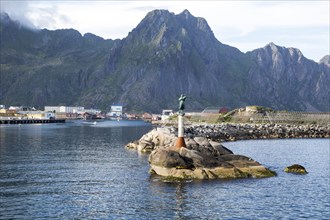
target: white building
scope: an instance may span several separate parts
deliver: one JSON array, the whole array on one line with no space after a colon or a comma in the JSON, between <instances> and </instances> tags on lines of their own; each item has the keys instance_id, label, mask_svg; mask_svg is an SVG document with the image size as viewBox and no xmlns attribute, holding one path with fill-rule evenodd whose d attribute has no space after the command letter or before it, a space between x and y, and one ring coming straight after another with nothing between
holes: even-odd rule
<instances>
[{"instance_id":1,"label":"white building","mask_svg":"<svg viewBox=\"0 0 330 220\"><path fill-rule=\"evenodd\" d=\"M84 112L84 107L76 106L77 107L65 106L45 106L45 111L48 112L65 113L73 113Z\"/></svg>"},{"instance_id":2,"label":"white building","mask_svg":"<svg viewBox=\"0 0 330 220\"><path fill-rule=\"evenodd\" d=\"M101 113L101 110L99 109L85 109L82 111L76 112L79 113L84 113L97 114Z\"/></svg>"},{"instance_id":3,"label":"white building","mask_svg":"<svg viewBox=\"0 0 330 220\"><path fill-rule=\"evenodd\" d=\"M9 110L14 110L18 111L22 110L22 107L18 106L11 106L10 105Z\"/></svg>"},{"instance_id":4,"label":"white building","mask_svg":"<svg viewBox=\"0 0 330 220\"><path fill-rule=\"evenodd\" d=\"M164 121L168 119L169 117L174 115L173 110L167 109L163 109L165 110L162 110L161 120Z\"/></svg>"},{"instance_id":5,"label":"white building","mask_svg":"<svg viewBox=\"0 0 330 220\"><path fill-rule=\"evenodd\" d=\"M121 105L111 105L111 110L108 114L108 116L113 117L121 117L123 113L122 110L123 112L123 106Z\"/></svg>"}]
</instances>

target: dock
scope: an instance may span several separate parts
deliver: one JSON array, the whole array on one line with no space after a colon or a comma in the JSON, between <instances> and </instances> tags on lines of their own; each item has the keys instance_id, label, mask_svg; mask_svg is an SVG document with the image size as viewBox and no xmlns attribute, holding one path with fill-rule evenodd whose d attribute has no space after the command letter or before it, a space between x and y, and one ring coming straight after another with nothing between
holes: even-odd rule
<instances>
[{"instance_id":1,"label":"dock","mask_svg":"<svg viewBox=\"0 0 330 220\"><path fill-rule=\"evenodd\" d=\"M56 123L65 123L65 119L0 119L0 124L39 124Z\"/></svg>"}]
</instances>

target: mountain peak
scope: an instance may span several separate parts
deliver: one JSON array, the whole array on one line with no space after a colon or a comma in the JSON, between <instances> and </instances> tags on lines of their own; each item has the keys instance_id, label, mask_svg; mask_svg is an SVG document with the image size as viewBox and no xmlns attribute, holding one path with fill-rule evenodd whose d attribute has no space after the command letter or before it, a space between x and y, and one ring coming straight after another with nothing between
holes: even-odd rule
<instances>
[{"instance_id":1,"label":"mountain peak","mask_svg":"<svg viewBox=\"0 0 330 220\"><path fill-rule=\"evenodd\" d=\"M264 45L264 49L268 49L268 48L272 50L273 51L277 51L281 48L284 48L282 47L277 45L273 42L271 42L265 46Z\"/></svg>"},{"instance_id":2,"label":"mountain peak","mask_svg":"<svg viewBox=\"0 0 330 220\"><path fill-rule=\"evenodd\" d=\"M215 38L213 33L211 29L204 18L196 17L190 14L189 10L185 10L179 14L175 15L175 14L166 10L161 10L157 9L152 11L148 13L144 19L139 23L137 27L131 31L125 41L149 43L159 46L166 47L170 47L172 43L177 42L177 39L181 39L184 36L185 39L200 39L201 41L208 40L214 40Z\"/></svg>"},{"instance_id":3,"label":"mountain peak","mask_svg":"<svg viewBox=\"0 0 330 220\"><path fill-rule=\"evenodd\" d=\"M83 36L73 29L49 31L45 29L37 32L20 28L3 13L0 28L1 36L0 47L1 63L7 67L1 69L0 74L1 87L0 99L7 105L22 103L35 106L41 106L49 104L96 106L107 109L112 102L125 102L128 111L143 111L158 112L164 109L177 107L177 97L183 93L190 97L187 109L202 109L208 106L225 106L232 108L249 105L257 105L280 109L300 111L309 110L329 111L328 99L330 80L330 67L323 63L318 64L303 57L298 49L279 46L272 42L263 47L248 53L241 53L238 49L222 44L216 39L204 18L194 17L187 9L177 15L166 10L154 10L147 14L145 18L122 40L108 41L88 33ZM6 21L10 22L8 26L2 24ZM326 57L321 62L328 62Z\"/></svg>"},{"instance_id":4,"label":"mountain peak","mask_svg":"<svg viewBox=\"0 0 330 220\"><path fill-rule=\"evenodd\" d=\"M325 55L319 62L320 65L322 63L330 67L330 55Z\"/></svg>"},{"instance_id":5,"label":"mountain peak","mask_svg":"<svg viewBox=\"0 0 330 220\"><path fill-rule=\"evenodd\" d=\"M292 56L299 57L303 57L303 55L301 51L299 49L291 47L287 48L283 46L276 45L275 43L271 42L270 43L263 47L262 49L269 51L271 51L272 54L276 54L278 53L282 54L285 53L289 53L291 57Z\"/></svg>"},{"instance_id":6,"label":"mountain peak","mask_svg":"<svg viewBox=\"0 0 330 220\"><path fill-rule=\"evenodd\" d=\"M189 17L193 17L190 12L186 9L179 14L180 15L184 15L186 18L187 20Z\"/></svg>"},{"instance_id":7,"label":"mountain peak","mask_svg":"<svg viewBox=\"0 0 330 220\"><path fill-rule=\"evenodd\" d=\"M0 15L1 22L2 21L9 20L10 19L8 14L6 12L2 12L1 10Z\"/></svg>"},{"instance_id":8,"label":"mountain peak","mask_svg":"<svg viewBox=\"0 0 330 220\"><path fill-rule=\"evenodd\" d=\"M167 10L163 9L157 9L153 10L148 13L147 14L145 18L154 19L156 17L168 16L172 14L173 16L173 13L171 13Z\"/></svg>"},{"instance_id":9,"label":"mountain peak","mask_svg":"<svg viewBox=\"0 0 330 220\"><path fill-rule=\"evenodd\" d=\"M212 36L213 36L213 33L207 22L204 18L200 17L194 17L186 8L185 10L176 16L180 18L180 19L193 27L194 27Z\"/></svg>"},{"instance_id":10,"label":"mountain peak","mask_svg":"<svg viewBox=\"0 0 330 220\"><path fill-rule=\"evenodd\" d=\"M13 22L9 16L6 12L2 12L1 10L0 15L0 23L4 25L7 25Z\"/></svg>"}]
</instances>

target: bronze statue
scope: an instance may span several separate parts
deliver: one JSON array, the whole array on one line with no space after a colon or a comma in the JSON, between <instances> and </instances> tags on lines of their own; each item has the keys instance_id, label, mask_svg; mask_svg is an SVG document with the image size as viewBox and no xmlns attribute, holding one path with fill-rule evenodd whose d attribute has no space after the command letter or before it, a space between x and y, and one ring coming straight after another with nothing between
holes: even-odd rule
<instances>
[{"instance_id":1,"label":"bronze statue","mask_svg":"<svg viewBox=\"0 0 330 220\"><path fill-rule=\"evenodd\" d=\"M179 102L180 100L179 105L179 113L181 114L185 114L183 112L185 108L185 102L184 104L186 97L184 94L181 94L180 98L179 96Z\"/></svg>"}]
</instances>

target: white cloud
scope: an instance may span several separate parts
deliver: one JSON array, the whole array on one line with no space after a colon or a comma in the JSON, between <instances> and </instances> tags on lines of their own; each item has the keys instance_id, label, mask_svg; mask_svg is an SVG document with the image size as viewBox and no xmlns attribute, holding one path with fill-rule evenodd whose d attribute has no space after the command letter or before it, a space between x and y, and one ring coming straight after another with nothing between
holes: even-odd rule
<instances>
[{"instance_id":1,"label":"white cloud","mask_svg":"<svg viewBox=\"0 0 330 220\"><path fill-rule=\"evenodd\" d=\"M29 8L29 3L26 1L13 1L1 0L0 3L0 7L1 11L3 11L7 12L10 16L12 18L16 20L18 20L24 25L30 27L35 28L35 26L32 21L30 21L27 17L27 12Z\"/></svg>"}]
</instances>

